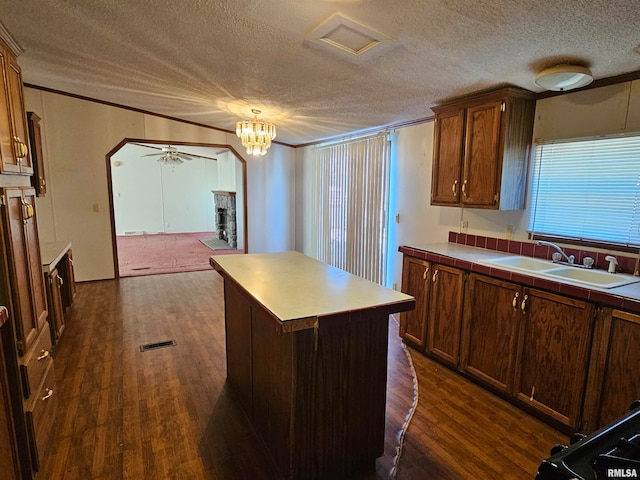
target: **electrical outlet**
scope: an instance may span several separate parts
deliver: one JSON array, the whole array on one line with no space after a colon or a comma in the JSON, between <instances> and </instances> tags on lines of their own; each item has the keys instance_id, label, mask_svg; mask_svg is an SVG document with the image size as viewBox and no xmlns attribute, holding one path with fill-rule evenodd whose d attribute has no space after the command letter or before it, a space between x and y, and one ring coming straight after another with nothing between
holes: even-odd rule
<instances>
[{"instance_id":1,"label":"electrical outlet","mask_svg":"<svg viewBox=\"0 0 640 480\"><path fill-rule=\"evenodd\" d=\"M393 290L398 290L398 286L397 283L393 283Z\"/></svg>"},{"instance_id":2,"label":"electrical outlet","mask_svg":"<svg viewBox=\"0 0 640 480\"><path fill-rule=\"evenodd\" d=\"M461 231L466 232L468 229L468 221L464 220L460 222Z\"/></svg>"},{"instance_id":3,"label":"electrical outlet","mask_svg":"<svg viewBox=\"0 0 640 480\"><path fill-rule=\"evenodd\" d=\"M513 225L507 225L506 228L506 238L508 239L512 239L513 237L514 229Z\"/></svg>"}]
</instances>

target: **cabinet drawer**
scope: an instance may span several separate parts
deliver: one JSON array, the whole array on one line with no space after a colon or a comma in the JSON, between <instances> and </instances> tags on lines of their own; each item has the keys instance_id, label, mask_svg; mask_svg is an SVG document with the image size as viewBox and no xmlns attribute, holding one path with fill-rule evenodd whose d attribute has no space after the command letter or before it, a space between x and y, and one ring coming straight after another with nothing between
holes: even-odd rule
<instances>
[{"instance_id":1,"label":"cabinet drawer","mask_svg":"<svg viewBox=\"0 0 640 480\"><path fill-rule=\"evenodd\" d=\"M26 418L30 444L32 452L32 459L34 470L38 471L40 468L40 464L47 447L50 442L50 438L55 418L57 403L56 388L53 362L48 362L49 365L46 371L42 382L33 393L33 398L28 402L28 406L26 412Z\"/></svg>"},{"instance_id":2,"label":"cabinet drawer","mask_svg":"<svg viewBox=\"0 0 640 480\"><path fill-rule=\"evenodd\" d=\"M40 384L47 370L52 363L51 351L52 345L50 332L48 323L45 323L37 339L29 350L20 367L22 377L24 398L29 399Z\"/></svg>"}]
</instances>

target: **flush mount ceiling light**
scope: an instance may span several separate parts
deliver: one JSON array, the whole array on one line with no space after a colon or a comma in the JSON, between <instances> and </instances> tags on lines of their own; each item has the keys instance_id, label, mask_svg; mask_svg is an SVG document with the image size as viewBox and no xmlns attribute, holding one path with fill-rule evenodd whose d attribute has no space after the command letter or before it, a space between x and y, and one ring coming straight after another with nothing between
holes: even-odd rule
<instances>
[{"instance_id":1,"label":"flush mount ceiling light","mask_svg":"<svg viewBox=\"0 0 640 480\"><path fill-rule=\"evenodd\" d=\"M251 109L254 114L254 119L237 122L236 131L237 136L241 139L242 144L246 149L248 155L265 155L267 150L271 145L272 140L276 137L276 126L269 122L264 120L258 120L257 116L262 112L257 109Z\"/></svg>"},{"instance_id":2,"label":"flush mount ceiling light","mask_svg":"<svg viewBox=\"0 0 640 480\"><path fill-rule=\"evenodd\" d=\"M593 80L591 71L585 67L574 65L559 65L542 70L536 77L535 83L539 86L547 90L556 91L566 91L582 87L590 84Z\"/></svg>"}]
</instances>

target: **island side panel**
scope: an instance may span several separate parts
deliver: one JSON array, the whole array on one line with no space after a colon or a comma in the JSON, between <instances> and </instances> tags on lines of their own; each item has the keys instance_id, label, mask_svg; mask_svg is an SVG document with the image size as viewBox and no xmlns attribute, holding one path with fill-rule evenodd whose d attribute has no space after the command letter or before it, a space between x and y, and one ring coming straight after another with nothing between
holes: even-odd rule
<instances>
[{"instance_id":1,"label":"island side panel","mask_svg":"<svg viewBox=\"0 0 640 480\"><path fill-rule=\"evenodd\" d=\"M250 417L253 406L252 378L251 327L251 309L249 301L233 283L225 278L224 285L225 311L225 329L227 364L227 381L231 385L241 404L246 414Z\"/></svg>"},{"instance_id":2,"label":"island side panel","mask_svg":"<svg viewBox=\"0 0 640 480\"><path fill-rule=\"evenodd\" d=\"M367 310L320 318L319 322L317 352L313 338L297 331L296 354L296 398L294 428L295 449L294 478L306 478L330 479L347 477L357 472L371 471L375 469L375 459L383 454L384 445L388 334L388 314Z\"/></svg>"},{"instance_id":3,"label":"island side panel","mask_svg":"<svg viewBox=\"0 0 640 480\"><path fill-rule=\"evenodd\" d=\"M292 474L292 455L297 446L292 440L292 422L293 400L295 392L295 381L293 377L295 359L293 349L294 335L290 333L283 333L281 325L256 304L251 304L252 370L253 401L252 422L255 431L260 435L278 468L285 478L295 478ZM307 336L311 331L306 331Z\"/></svg>"}]
</instances>

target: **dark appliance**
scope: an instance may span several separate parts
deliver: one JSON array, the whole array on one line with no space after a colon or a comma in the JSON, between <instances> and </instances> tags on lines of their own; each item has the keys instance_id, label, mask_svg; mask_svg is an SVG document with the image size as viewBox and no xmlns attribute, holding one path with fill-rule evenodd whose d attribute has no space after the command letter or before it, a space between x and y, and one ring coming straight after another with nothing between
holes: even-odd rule
<instances>
[{"instance_id":1,"label":"dark appliance","mask_svg":"<svg viewBox=\"0 0 640 480\"><path fill-rule=\"evenodd\" d=\"M640 400L636 400L631 407L631 411L611 424L589 435L577 434L571 437L570 446L557 445L551 449L551 456L540 464L535 480L594 480L640 478Z\"/></svg>"}]
</instances>

